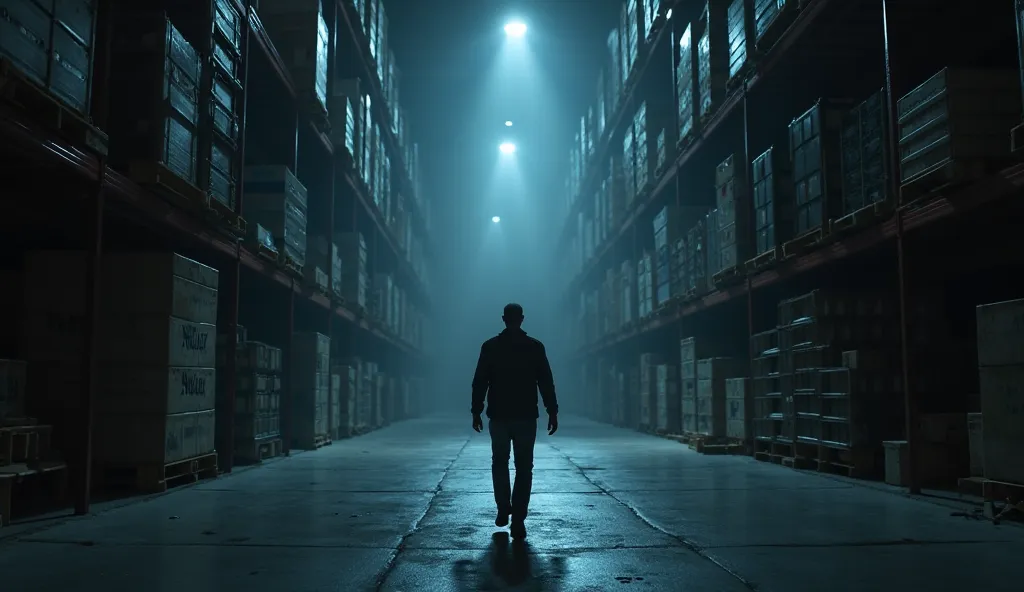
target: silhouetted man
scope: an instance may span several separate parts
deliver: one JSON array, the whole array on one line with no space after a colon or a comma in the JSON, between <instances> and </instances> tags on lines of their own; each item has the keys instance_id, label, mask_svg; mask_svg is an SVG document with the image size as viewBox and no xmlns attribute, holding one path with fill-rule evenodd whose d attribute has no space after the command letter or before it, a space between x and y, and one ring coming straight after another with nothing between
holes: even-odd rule
<instances>
[{"instance_id":1,"label":"silhouetted man","mask_svg":"<svg viewBox=\"0 0 1024 592\"><path fill-rule=\"evenodd\" d=\"M539 390L548 415L548 434L553 435L558 427L558 408L552 374L543 344L539 340L529 337L521 328L524 318L522 306L513 303L505 306L503 317L506 327L499 335L483 343L472 386L473 429L479 432L483 429L482 415L486 396L492 449L492 482L498 510L495 525L501 527L507 526L511 515L511 531L513 538L523 539L526 535L525 522L531 493L533 460L539 414L537 396ZM509 466L510 449L514 450L516 475L514 489L510 487Z\"/></svg>"}]
</instances>

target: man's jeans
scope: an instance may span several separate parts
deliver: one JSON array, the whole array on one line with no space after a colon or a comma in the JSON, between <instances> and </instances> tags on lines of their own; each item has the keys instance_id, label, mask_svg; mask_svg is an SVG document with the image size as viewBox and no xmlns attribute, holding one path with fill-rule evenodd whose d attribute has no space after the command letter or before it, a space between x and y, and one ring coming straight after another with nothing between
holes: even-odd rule
<instances>
[{"instance_id":1,"label":"man's jeans","mask_svg":"<svg viewBox=\"0 0 1024 592\"><path fill-rule=\"evenodd\" d=\"M532 485L532 476L534 449L537 433L537 419L496 420L491 418L489 425L492 449L492 477L495 499L499 512L506 512L512 515L512 520L524 520L527 515ZM509 459L511 450L514 450L516 475L514 489L510 486Z\"/></svg>"}]
</instances>

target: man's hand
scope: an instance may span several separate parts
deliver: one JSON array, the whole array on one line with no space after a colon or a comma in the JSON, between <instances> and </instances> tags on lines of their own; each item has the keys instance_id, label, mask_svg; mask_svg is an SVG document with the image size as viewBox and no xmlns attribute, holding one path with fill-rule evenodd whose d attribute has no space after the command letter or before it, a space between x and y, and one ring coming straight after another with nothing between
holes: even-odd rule
<instances>
[{"instance_id":1,"label":"man's hand","mask_svg":"<svg viewBox=\"0 0 1024 592\"><path fill-rule=\"evenodd\" d=\"M482 432L483 427L483 423L482 416L478 414L474 414L473 417L472 428L477 432Z\"/></svg>"},{"instance_id":2,"label":"man's hand","mask_svg":"<svg viewBox=\"0 0 1024 592\"><path fill-rule=\"evenodd\" d=\"M558 420L557 415L549 415L549 419L547 429L548 427L548 434L553 435L558 429Z\"/></svg>"}]
</instances>

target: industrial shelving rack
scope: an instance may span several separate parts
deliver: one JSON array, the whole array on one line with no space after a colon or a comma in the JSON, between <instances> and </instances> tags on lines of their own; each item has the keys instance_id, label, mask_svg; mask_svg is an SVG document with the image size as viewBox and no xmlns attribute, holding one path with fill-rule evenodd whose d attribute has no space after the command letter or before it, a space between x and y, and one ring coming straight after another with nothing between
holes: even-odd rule
<instances>
[{"instance_id":1,"label":"industrial shelving rack","mask_svg":"<svg viewBox=\"0 0 1024 592\"><path fill-rule=\"evenodd\" d=\"M658 336L688 337L703 323L728 324L715 314L728 303L734 316L745 303L747 337L765 330L755 320L759 294L780 286L805 283L808 276L880 249L897 270L902 342L902 365L910 491L920 491L914 442L918 439L920 395L915 392L909 368L913 362L907 344L907 296L914 266L937 266L928 260L927 235L948 230L948 224L936 224L944 219L956 221L980 214L993 221L1014 211L1015 200L1024 194L1024 165L1008 161L1001 170L973 183L951 185L912 195L900 195L895 128L896 100L947 64L941 61L968 46L952 13L926 15L920 4L898 0L787 0L788 22L769 47L758 47L758 57L713 114L705 120L693 141L679 146L676 154L653 182L653 188L638 195L580 271L559 277L555 283L562 286L561 305L572 311L578 304L581 292L599 285L606 269L626 258L635 262L649 240L650 230L641 229L665 205L691 206L688 189L696 177L713 175L714 166L728 154L741 155L747 164L767 146L752 146L753 128L767 119L782 124L807 105L780 105L773 95L773 86L795 84L796 62L825 64L830 59L871 61L878 71L876 88L883 87L887 105L887 199L871 222L769 266L740 272L738 278L695 298L670 300L661 310L614 333L602 335L569 355L566 366L589 365L622 352L640 355L643 341L653 343ZM622 135L640 104L675 96L673 75L679 59L675 45L691 20L697 21L707 0L680 0L658 3L628 0L659 11L662 26L641 43L635 64L614 111L606 114L604 126L587 161L557 237L560 252L566 252L580 213L590 210L614 150L622 145ZM846 43L846 54L815 53L815 46L831 35L832 49ZM863 72L847 68L849 61L836 64L831 78L856 78ZM925 58L923 41L913 31L928 30L936 50ZM947 36L959 39L956 49L945 47ZM826 87L825 81L800 80L808 85ZM908 247L908 235L922 238ZM1007 20L1012 3L1005 3ZM779 108L796 111L780 115ZM706 158L713 151L718 161Z\"/></svg>"},{"instance_id":2,"label":"industrial shelving rack","mask_svg":"<svg viewBox=\"0 0 1024 592\"><path fill-rule=\"evenodd\" d=\"M83 356L82 431L75 438L82 445L70 460L76 514L86 514L90 507L93 377L96 372L96 336L99 320L97 267L111 232L147 235L144 241L174 249L220 270L218 333L234 335L247 305L280 310L280 316L269 320L282 347L286 385L292 335L298 330L314 330L344 343L349 355L373 355L385 366L423 373L429 369L427 353L384 330L353 306L337 302L247 247L241 236L175 205L107 165L105 142L89 145L69 141L52 122L48 125L0 104L0 149L11 168L4 167L5 189L0 194L17 195L25 190L45 195L51 181L72 197L68 210L89 212L85 219L75 220L74 244L89 251L87 316L83 330L87 347ZM243 86L239 149L241 163L263 164L246 158L248 133L257 125L277 139L272 148L285 151L284 163L293 171L313 170L321 203L310 203L310 226L330 237L336 232L359 231L365 234L371 259L393 270L421 309L429 313L430 305L426 286L402 253L397 239L350 166L347 171L326 133L304 110L292 78L261 22L254 0L230 0L243 16L241 81ZM330 27L328 94L336 79L360 78L381 128L399 191L405 196L413 231L420 239L427 257L432 253L426 200L420 199L393 126L376 68L370 63L368 42L351 0L322 1L324 16ZM97 1L97 39L107 39L96 46L92 76L92 121L100 131L116 115L104 109L109 73L110 30L103 31L113 2ZM263 113L256 122L252 104L256 92L285 98L272 119ZM234 455L231 421L227 421L228 434L217 434L221 471L231 472ZM233 416L235 404L236 357L226 351L223 387ZM282 399L281 432L285 454L290 446L290 405ZM239 191L233 208L244 219L244 193ZM25 220L53 221L59 216L35 213ZM26 211L26 204L6 200L6 206Z\"/></svg>"}]
</instances>

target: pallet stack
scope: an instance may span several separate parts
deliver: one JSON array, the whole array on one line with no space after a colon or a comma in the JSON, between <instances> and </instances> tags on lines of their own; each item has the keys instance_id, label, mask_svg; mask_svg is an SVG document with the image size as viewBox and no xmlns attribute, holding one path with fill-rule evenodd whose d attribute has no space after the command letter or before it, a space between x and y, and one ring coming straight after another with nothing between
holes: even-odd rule
<instances>
[{"instance_id":1,"label":"pallet stack","mask_svg":"<svg viewBox=\"0 0 1024 592\"><path fill-rule=\"evenodd\" d=\"M257 341L243 341L236 346L236 382L234 426L234 448L236 461L243 463L258 462L281 453L280 439L281 433L280 418L282 358L282 350Z\"/></svg>"},{"instance_id":2,"label":"pallet stack","mask_svg":"<svg viewBox=\"0 0 1024 592\"><path fill-rule=\"evenodd\" d=\"M656 405L656 417L655 426L658 433L678 434L681 430L681 401L679 388L677 367L673 364L658 364L655 369L656 391L655 397Z\"/></svg>"},{"instance_id":3,"label":"pallet stack","mask_svg":"<svg viewBox=\"0 0 1024 592\"><path fill-rule=\"evenodd\" d=\"M726 414L726 435L729 439L744 442L749 441L752 436L751 422L753 415L753 400L751 396L750 385L751 379L744 377L726 379L725 384Z\"/></svg>"},{"instance_id":4,"label":"pallet stack","mask_svg":"<svg viewBox=\"0 0 1024 592\"><path fill-rule=\"evenodd\" d=\"M303 108L326 123L328 102L327 91L328 83L328 51L330 46L331 32L324 18L321 0L262 0L257 10L266 30L282 58L295 84Z\"/></svg>"},{"instance_id":5,"label":"pallet stack","mask_svg":"<svg viewBox=\"0 0 1024 592\"><path fill-rule=\"evenodd\" d=\"M330 337L317 333L296 333L293 335L290 370L290 389L292 397L292 436L293 446L300 449L312 450L331 442L329 435L329 420L328 409L330 393Z\"/></svg>"},{"instance_id":6,"label":"pallet stack","mask_svg":"<svg viewBox=\"0 0 1024 592\"><path fill-rule=\"evenodd\" d=\"M746 168L736 155L731 155L717 166L715 177L717 216L717 225L709 229L709 233L717 234L718 240L717 248L709 251L709 257L717 258L720 276L732 273L738 273L749 257L750 231L750 205L746 189Z\"/></svg>"},{"instance_id":7,"label":"pallet stack","mask_svg":"<svg viewBox=\"0 0 1024 592\"><path fill-rule=\"evenodd\" d=\"M741 377L747 372L747 364L742 360L718 357L701 359L697 361L696 433L713 438L725 438L727 434L727 405L726 380Z\"/></svg>"},{"instance_id":8,"label":"pallet stack","mask_svg":"<svg viewBox=\"0 0 1024 592\"><path fill-rule=\"evenodd\" d=\"M296 272L301 272L306 265L307 243L307 191L287 166L249 166L245 168L244 191L245 214L247 219L266 228L274 237L278 251L286 265Z\"/></svg>"},{"instance_id":9,"label":"pallet stack","mask_svg":"<svg viewBox=\"0 0 1024 592\"><path fill-rule=\"evenodd\" d=\"M343 270L342 259L337 244L331 241L325 236L314 236L308 241L309 253L309 264L304 267L304 277L324 293L336 298L343 298Z\"/></svg>"},{"instance_id":10,"label":"pallet stack","mask_svg":"<svg viewBox=\"0 0 1024 592\"><path fill-rule=\"evenodd\" d=\"M751 336L751 391L754 413L751 424L755 443L761 445L762 449L770 449L773 442L783 439L787 431L786 417L793 413L782 396L782 380L779 341L779 329L772 329Z\"/></svg>"},{"instance_id":11,"label":"pallet stack","mask_svg":"<svg viewBox=\"0 0 1024 592\"><path fill-rule=\"evenodd\" d=\"M682 433L697 433L697 394L698 390L697 381L697 340L693 336L680 340L680 399L681 429Z\"/></svg>"},{"instance_id":12,"label":"pallet stack","mask_svg":"<svg viewBox=\"0 0 1024 592\"><path fill-rule=\"evenodd\" d=\"M729 5L727 14L728 22L729 68L729 84L732 88L742 81L749 64L754 60L753 12L748 5L748 0L732 0Z\"/></svg>"},{"instance_id":13,"label":"pallet stack","mask_svg":"<svg viewBox=\"0 0 1024 592\"><path fill-rule=\"evenodd\" d=\"M843 118L852 105L847 100L821 99L807 111L793 120L789 126L790 161L793 165L794 202L794 240L814 242L828 234L830 221L842 216L842 200L841 138Z\"/></svg>"},{"instance_id":14,"label":"pallet stack","mask_svg":"<svg viewBox=\"0 0 1024 592\"><path fill-rule=\"evenodd\" d=\"M657 426L657 368L661 359L654 353L643 353L640 357L639 367L640 371L639 378L638 417L638 428L642 431L655 431Z\"/></svg>"},{"instance_id":15,"label":"pallet stack","mask_svg":"<svg viewBox=\"0 0 1024 592\"><path fill-rule=\"evenodd\" d=\"M752 181L754 221L754 251L751 263L755 268L781 259L780 246L791 237L790 229L792 218L792 188L789 163L785 157L785 152L773 146L755 158L752 163Z\"/></svg>"},{"instance_id":16,"label":"pallet stack","mask_svg":"<svg viewBox=\"0 0 1024 592\"><path fill-rule=\"evenodd\" d=\"M729 72L728 15L728 0L707 0L697 24L697 73L699 93L699 116L702 122L706 122L716 111L724 99Z\"/></svg>"},{"instance_id":17,"label":"pallet stack","mask_svg":"<svg viewBox=\"0 0 1024 592\"><path fill-rule=\"evenodd\" d=\"M367 309L369 284L368 275L368 253L365 237L360 233L336 233L334 241L338 246L340 259L342 263L341 282L341 297L354 309L365 313Z\"/></svg>"},{"instance_id":18,"label":"pallet stack","mask_svg":"<svg viewBox=\"0 0 1024 592\"><path fill-rule=\"evenodd\" d=\"M844 118L842 135L843 205L843 215L849 215L873 204L885 201L888 193L886 185L889 158L887 112L887 99L883 88L849 111Z\"/></svg>"},{"instance_id":19,"label":"pallet stack","mask_svg":"<svg viewBox=\"0 0 1024 592\"><path fill-rule=\"evenodd\" d=\"M676 99L679 128L679 147L685 147L695 138L699 128L699 116L697 99L696 62L692 24L686 24L679 41L679 59L675 73L677 93Z\"/></svg>"},{"instance_id":20,"label":"pallet stack","mask_svg":"<svg viewBox=\"0 0 1024 592\"><path fill-rule=\"evenodd\" d=\"M353 167L358 170L363 147L361 134L362 130L361 121L365 110L364 105L367 100L363 93L360 80L355 77L345 79L335 79L330 100L328 104L328 111L332 123L330 135L334 147L338 154L343 156L343 160L346 173Z\"/></svg>"}]
</instances>

